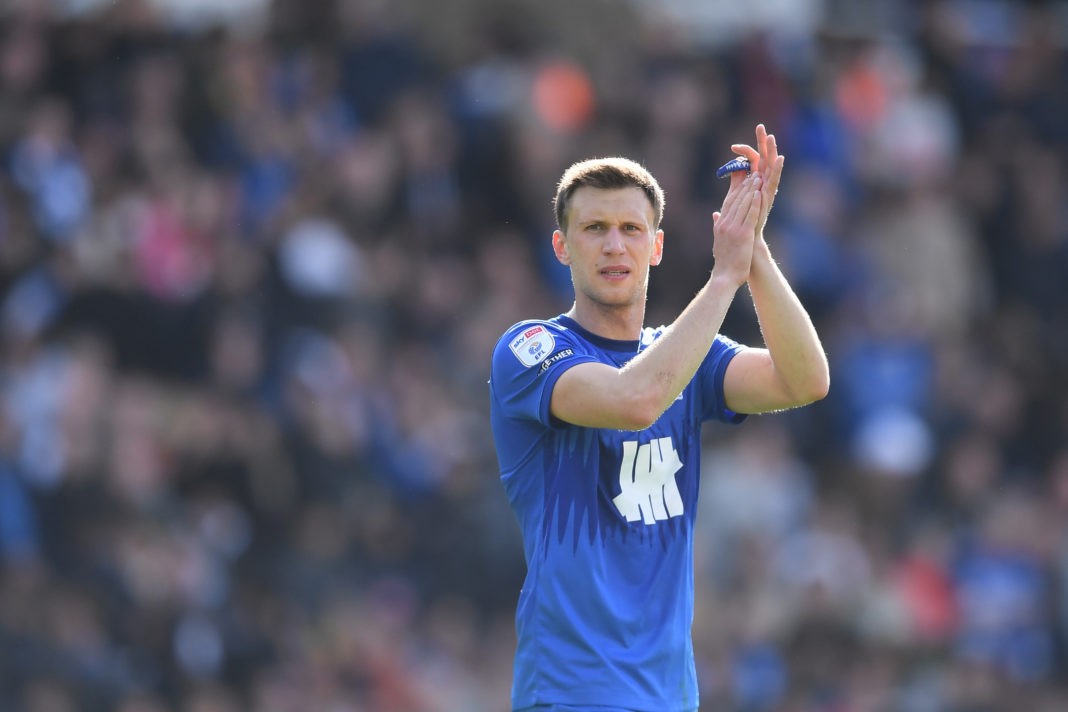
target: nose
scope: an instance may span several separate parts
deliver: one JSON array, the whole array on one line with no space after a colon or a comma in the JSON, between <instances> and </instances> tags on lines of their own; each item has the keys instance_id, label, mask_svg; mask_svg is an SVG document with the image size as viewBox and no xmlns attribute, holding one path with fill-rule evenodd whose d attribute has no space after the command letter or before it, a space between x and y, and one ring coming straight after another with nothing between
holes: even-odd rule
<instances>
[{"instance_id":1,"label":"nose","mask_svg":"<svg viewBox=\"0 0 1068 712\"><path fill-rule=\"evenodd\" d=\"M616 227L612 227L606 232L602 247L603 254L622 254L625 250L625 246L624 237L621 231Z\"/></svg>"}]
</instances>

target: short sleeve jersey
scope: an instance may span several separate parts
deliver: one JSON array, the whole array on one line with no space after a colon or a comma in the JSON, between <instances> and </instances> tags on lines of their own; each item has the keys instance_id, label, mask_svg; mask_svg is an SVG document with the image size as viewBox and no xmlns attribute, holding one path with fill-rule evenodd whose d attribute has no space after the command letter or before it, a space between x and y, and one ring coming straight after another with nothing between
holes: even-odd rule
<instances>
[{"instance_id":1,"label":"short sleeve jersey","mask_svg":"<svg viewBox=\"0 0 1068 712\"><path fill-rule=\"evenodd\" d=\"M638 432L580 427L555 419L550 412L551 391L562 373L579 363L598 362L621 367L661 335L663 328L644 330L639 341L617 341L596 336L565 315L546 321L524 321L510 328L494 348L490 384L490 414L503 485L522 531L527 571L516 612L518 640L512 694L513 709L545 704L589 705L666 712L697 709L698 695L691 637L693 610L693 526L699 486L701 428L704 421L740 422L744 417L729 410L724 403L723 380L728 363L744 347L719 335L693 379L667 411L651 427Z\"/></svg>"}]
</instances>

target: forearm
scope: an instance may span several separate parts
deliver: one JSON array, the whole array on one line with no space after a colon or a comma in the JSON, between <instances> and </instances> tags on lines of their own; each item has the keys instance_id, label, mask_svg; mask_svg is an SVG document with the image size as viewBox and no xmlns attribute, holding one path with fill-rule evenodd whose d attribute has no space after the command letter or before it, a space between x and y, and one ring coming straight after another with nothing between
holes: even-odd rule
<instances>
[{"instance_id":1,"label":"forearm","mask_svg":"<svg viewBox=\"0 0 1068 712\"><path fill-rule=\"evenodd\" d=\"M761 176L754 174L733 183L724 201L724 210L713 214L715 235L714 254L715 266L708 281L686 308L651 347L634 359L619 373L628 388L639 394L643 414L655 420L677 397L692 379L709 351L738 289L750 273L754 247L755 230L761 211Z\"/></svg>"},{"instance_id":2,"label":"forearm","mask_svg":"<svg viewBox=\"0 0 1068 712\"><path fill-rule=\"evenodd\" d=\"M738 281L714 274L679 316L654 343L619 371L620 389L635 396L634 409L639 424L652 422L667 409L693 378L710 349L739 286Z\"/></svg>"},{"instance_id":3,"label":"forearm","mask_svg":"<svg viewBox=\"0 0 1068 712\"><path fill-rule=\"evenodd\" d=\"M755 246L748 283L763 338L782 386L797 406L822 398L829 388L829 369L825 352L810 317L772 257L764 239L758 239Z\"/></svg>"},{"instance_id":4,"label":"forearm","mask_svg":"<svg viewBox=\"0 0 1068 712\"><path fill-rule=\"evenodd\" d=\"M624 430L641 430L651 426L672 403L692 379L709 350L739 285L739 280L729 280L713 275L678 318L650 345L622 368L618 369L602 363L583 363L570 368L561 375L553 391L551 407L554 416L576 425Z\"/></svg>"}]
</instances>

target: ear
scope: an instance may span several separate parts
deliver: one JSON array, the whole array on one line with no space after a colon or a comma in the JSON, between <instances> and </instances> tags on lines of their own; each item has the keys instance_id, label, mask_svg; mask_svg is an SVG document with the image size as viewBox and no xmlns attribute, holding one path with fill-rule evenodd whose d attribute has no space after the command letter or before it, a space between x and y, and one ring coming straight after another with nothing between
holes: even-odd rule
<instances>
[{"instance_id":1,"label":"ear","mask_svg":"<svg viewBox=\"0 0 1068 712\"><path fill-rule=\"evenodd\" d=\"M654 237L654 244L652 253L650 257L650 265L653 266L660 264L663 254L663 250L664 234L663 230L657 230Z\"/></svg>"},{"instance_id":2,"label":"ear","mask_svg":"<svg viewBox=\"0 0 1068 712\"><path fill-rule=\"evenodd\" d=\"M553 248L558 261L565 265L570 265L571 261L568 251L566 240L564 234L559 230L555 230L552 237Z\"/></svg>"}]
</instances>

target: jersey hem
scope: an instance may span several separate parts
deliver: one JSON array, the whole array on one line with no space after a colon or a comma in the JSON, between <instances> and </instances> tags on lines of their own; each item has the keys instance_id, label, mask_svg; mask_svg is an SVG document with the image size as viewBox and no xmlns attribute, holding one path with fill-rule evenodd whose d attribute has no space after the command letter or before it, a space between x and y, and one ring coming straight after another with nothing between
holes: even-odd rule
<instances>
[{"instance_id":1,"label":"jersey hem","mask_svg":"<svg viewBox=\"0 0 1068 712\"><path fill-rule=\"evenodd\" d=\"M595 699L574 698L572 691L566 693L560 692L558 696L550 692L548 697L543 692L533 699L513 699L511 710L518 711L549 705L565 705L571 707L588 707L594 710L601 708L629 710L633 712L692 712L699 709L699 699L683 702L677 706L672 706L661 700L646 698L636 700L632 698L617 698L608 693L596 695Z\"/></svg>"}]
</instances>

